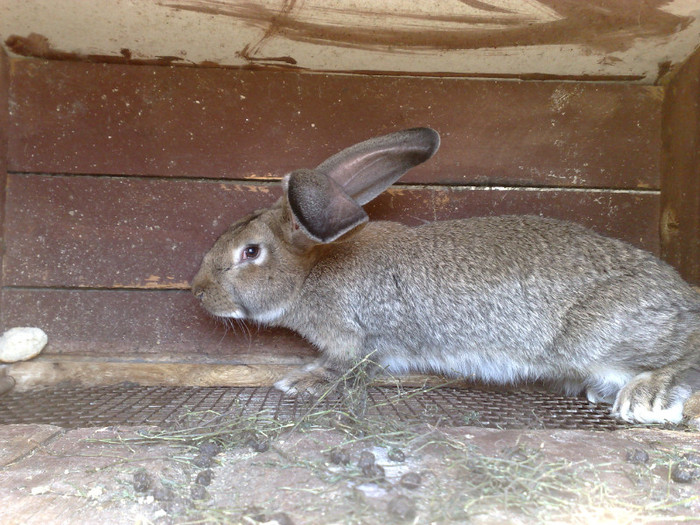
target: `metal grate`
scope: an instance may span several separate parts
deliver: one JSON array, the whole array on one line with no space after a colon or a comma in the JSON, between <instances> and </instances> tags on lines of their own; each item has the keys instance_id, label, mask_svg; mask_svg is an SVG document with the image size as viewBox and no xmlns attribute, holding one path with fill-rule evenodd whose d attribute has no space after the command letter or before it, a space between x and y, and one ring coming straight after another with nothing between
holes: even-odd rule
<instances>
[{"instance_id":1,"label":"metal grate","mask_svg":"<svg viewBox=\"0 0 700 525\"><path fill-rule=\"evenodd\" d=\"M0 397L0 424L27 423L51 424L68 428L121 425L153 425L169 427L192 415L217 413L233 417L264 413L275 418L295 419L305 414L309 406L272 388L264 387L197 387L143 386L126 383L112 386L84 387L73 385L59 385L26 392L12 392ZM499 391L444 387L427 390L407 388L375 387L367 391L367 414L398 418L403 421L415 421L454 426L469 424L487 427L520 429L527 428L612 430L628 426L609 415L609 407L592 404L581 398L564 397L541 391ZM314 410L332 408L339 400L327 399Z\"/></svg>"}]
</instances>

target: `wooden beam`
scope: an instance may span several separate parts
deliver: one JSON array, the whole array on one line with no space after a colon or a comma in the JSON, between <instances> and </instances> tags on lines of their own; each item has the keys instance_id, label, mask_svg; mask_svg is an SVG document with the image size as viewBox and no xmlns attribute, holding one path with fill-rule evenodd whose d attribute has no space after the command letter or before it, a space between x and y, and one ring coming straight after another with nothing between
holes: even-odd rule
<instances>
[{"instance_id":1,"label":"wooden beam","mask_svg":"<svg viewBox=\"0 0 700 525\"><path fill-rule=\"evenodd\" d=\"M9 58L4 50L0 45L0 306L2 303L2 299L4 279L4 269L3 260L6 247L5 224L5 208L7 177L7 166L9 127L9 84L10 80L9 69ZM6 329L2 310L0 307L0 335Z\"/></svg>"},{"instance_id":2,"label":"wooden beam","mask_svg":"<svg viewBox=\"0 0 700 525\"><path fill-rule=\"evenodd\" d=\"M663 105L662 130L662 152L661 163L662 173L661 196L661 253L664 259L677 268L685 279L694 284L700 284L700 51L697 51L679 70L668 84Z\"/></svg>"},{"instance_id":3,"label":"wooden beam","mask_svg":"<svg viewBox=\"0 0 700 525\"><path fill-rule=\"evenodd\" d=\"M119 362L108 359L59 357L49 358L42 357L32 361L11 364L8 371L16 381L16 390L29 390L35 387L53 385L66 381L86 386L97 386L131 382L143 385L198 386L204 387L219 386L242 387L255 386L268 387L302 364L301 360L231 365L229 364L177 363L126 361ZM398 377L388 376L378 376L373 383L377 385L431 386L447 384L454 386L462 386L474 383L462 380L456 381L437 376L415 374ZM489 385L478 384L484 389Z\"/></svg>"},{"instance_id":4,"label":"wooden beam","mask_svg":"<svg viewBox=\"0 0 700 525\"><path fill-rule=\"evenodd\" d=\"M295 368L295 365L267 364L263 365L247 364L242 365L170 363L145 362L137 363L87 360L81 361L62 358L55 358L16 363L10 366L9 373L16 380L16 390L28 390L34 387L52 385L65 381L73 382L86 386L111 385L127 381L145 385L202 386L269 386Z\"/></svg>"}]
</instances>

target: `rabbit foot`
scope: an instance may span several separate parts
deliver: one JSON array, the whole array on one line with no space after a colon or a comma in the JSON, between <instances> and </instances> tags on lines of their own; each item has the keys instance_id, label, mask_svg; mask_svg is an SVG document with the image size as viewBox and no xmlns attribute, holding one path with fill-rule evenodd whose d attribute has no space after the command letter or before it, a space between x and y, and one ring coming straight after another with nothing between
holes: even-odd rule
<instances>
[{"instance_id":1,"label":"rabbit foot","mask_svg":"<svg viewBox=\"0 0 700 525\"><path fill-rule=\"evenodd\" d=\"M629 422L648 423L679 423L683 418L683 404L690 394L690 389L683 385L670 386L671 381L667 374L660 371L646 372L639 374L620 390L613 406L613 414L622 419Z\"/></svg>"},{"instance_id":2,"label":"rabbit foot","mask_svg":"<svg viewBox=\"0 0 700 525\"><path fill-rule=\"evenodd\" d=\"M295 370L274 384L275 388L287 394L304 398L314 398L319 397L328 392L335 389L337 385L336 381L340 375L337 371L327 366L326 360L319 359Z\"/></svg>"}]
</instances>

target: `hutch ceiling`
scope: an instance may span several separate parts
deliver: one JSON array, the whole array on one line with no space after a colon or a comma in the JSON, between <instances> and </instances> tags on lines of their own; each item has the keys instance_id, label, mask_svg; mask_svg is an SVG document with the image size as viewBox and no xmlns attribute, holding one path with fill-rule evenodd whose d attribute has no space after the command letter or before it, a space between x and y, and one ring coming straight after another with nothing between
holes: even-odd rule
<instances>
[{"instance_id":1,"label":"hutch ceiling","mask_svg":"<svg viewBox=\"0 0 700 525\"><path fill-rule=\"evenodd\" d=\"M694 0L446 0L439 2L347 0L90 0L0 0L0 36L8 54L41 58L125 63L256 68L264 67L323 72L403 73L411 74L525 79L610 80L652 84L687 58L700 43L700 1Z\"/></svg>"}]
</instances>

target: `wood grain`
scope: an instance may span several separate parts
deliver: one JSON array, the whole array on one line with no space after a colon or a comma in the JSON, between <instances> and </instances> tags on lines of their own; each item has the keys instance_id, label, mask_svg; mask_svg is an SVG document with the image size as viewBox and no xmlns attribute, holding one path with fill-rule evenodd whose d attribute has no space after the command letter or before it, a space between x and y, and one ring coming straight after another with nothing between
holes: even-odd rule
<instances>
[{"instance_id":1,"label":"wood grain","mask_svg":"<svg viewBox=\"0 0 700 525\"><path fill-rule=\"evenodd\" d=\"M280 185L203 180L25 175L11 174L8 187L5 281L8 286L35 287L140 288L186 289L204 254L228 225L256 208L270 206L280 195ZM537 214L581 222L599 231L625 240L658 254L659 196L657 192L463 187L415 187L397 186L366 206L372 220L395 220L414 225L429 221L487 215L518 214Z\"/></svg>"},{"instance_id":2,"label":"wood grain","mask_svg":"<svg viewBox=\"0 0 700 525\"><path fill-rule=\"evenodd\" d=\"M2 425L3 439L3 446L0 452L0 467L4 468L22 459L30 456L33 451L47 443L55 437L62 433L62 429L58 427L49 425Z\"/></svg>"},{"instance_id":3,"label":"wood grain","mask_svg":"<svg viewBox=\"0 0 700 525\"><path fill-rule=\"evenodd\" d=\"M635 85L550 82L514 82L455 79L331 75L288 72L250 71L17 60L12 64L12 130L9 146L11 171L24 172L145 175L254 179L279 177L292 169L315 166L326 157L355 142L396 129L428 125L440 130L443 141L439 156L405 176L405 182L440 184L483 184L631 188L659 188L659 169L661 88Z\"/></svg>"}]
</instances>

